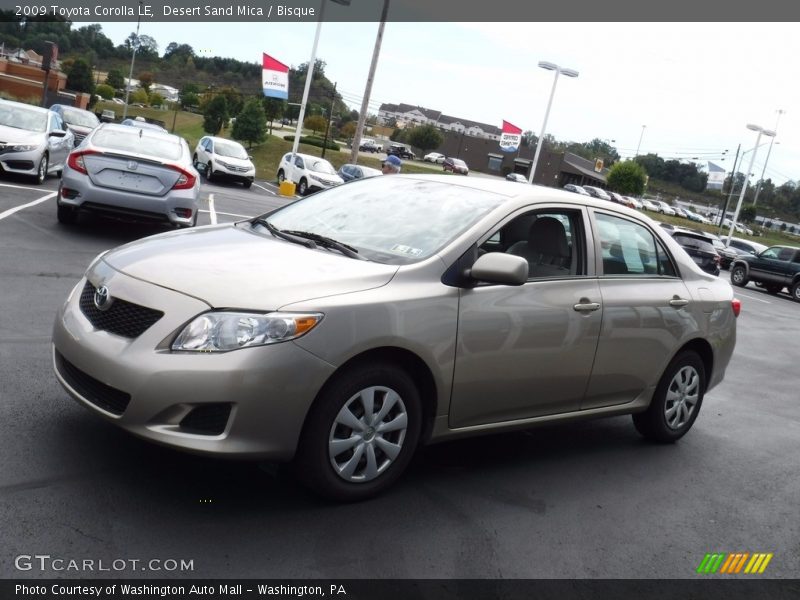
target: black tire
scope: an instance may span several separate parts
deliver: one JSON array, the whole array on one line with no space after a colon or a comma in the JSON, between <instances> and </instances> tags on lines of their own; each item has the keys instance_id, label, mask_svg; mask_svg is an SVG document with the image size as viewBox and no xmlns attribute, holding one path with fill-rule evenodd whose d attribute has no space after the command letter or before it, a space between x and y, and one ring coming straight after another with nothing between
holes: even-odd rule
<instances>
[{"instance_id":1,"label":"black tire","mask_svg":"<svg viewBox=\"0 0 800 600\"><path fill-rule=\"evenodd\" d=\"M782 291L783 287L784 286L770 284L765 286L767 292L772 295L776 295L780 293Z\"/></svg>"},{"instance_id":2,"label":"black tire","mask_svg":"<svg viewBox=\"0 0 800 600\"><path fill-rule=\"evenodd\" d=\"M742 265L735 265L731 267L730 273L731 283L734 285L742 287L746 286L749 280L747 276L747 272L746 268Z\"/></svg>"},{"instance_id":3,"label":"black tire","mask_svg":"<svg viewBox=\"0 0 800 600\"><path fill-rule=\"evenodd\" d=\"M301 178L301 179L297 187L297 191L300 196L305 196L308 192L308 186L307 181L305 178Z\"/></svg>"},{"instance_id":4,"label":"black tire","mask_svg":"<svg viewBox=\"0 0 800 600\"><path fill-rule=\"evenodd\" d=\"M790 289L790 293L793 300L800 303L800 279L792 285Z\"/></svg>"},{"instance_id":5,"label":"black tire","mask_svg":"<svg viewBox=\"0 0 800 600\"><path fill-rule=\"evenodd\" d=\"M71 207L67 206L57 203L57 218L60 223L70 225L75 223L78 215L77 210Z\"/></svg>"},{"instance_id":6,"label":"black tire","mask_svg":"<svg viewBox=\"0 0 800 600\"><path fill-rule=\"evenodd\" d=\"M206 180L210 183L213 179L213 168L212 163L210 160L207 165L206 176Z\"/></svg>"},{"instance_id":7,"label":"black tire","mask_svg":"<svg viewBox=\"0 0 800 600\"><path fill-rule=\"evenodd\" d=\"M251 188L253 182L249 181L245 181L243 182L243 186L246 190L247 189Z\"/></svg>"},{"instance_id":8,"label":"black tire","mask_svg":"<svg viewBox=\"0 0 800 600\"><path fill-rule=\"evenodd\" d=\"M37 169L37 173L34 177L34 182L38 185L42 185L46 179L48 173L49 159L47 154L45 153L42 157L39 164Z\"/></svg>"},{"instance_id":9,"label":"black tire","mask_svg":"<svg viewBox=\"0 0 800 600\"><path fill-rule=\"evenodd\" d=\"M279 185L281 183L285 180L285 176L283 170L279 170L277 175L277 179Z\"/></svg>"},{"instance_id":10,"label":"black tire","mask_svg":"<svg viewBox=\"0 0 800 600\"><path fill-rule=\"evenodd\" d=\"M662 443L675 442L688 432L696 419L701 407L706 384L705 367L699 355L691 350L685 350L677 355L667 367L655 391L649 407L645 412L633 414L633 422L638 432L647 439Z\"/></svg>"},{"instance_id":11,"label":"black tire","mask_svg":"<svg viewBox=\"0 0 800 600\"><path fill-rule=\"evenodd\" d=\"M332 500L350 502L363 500L381 493L388 488L401 476L414 454L419 438L422 422L421 399L412 378L404 371L390 364L378 363L354 368L343 373L326 385L311 410L304 426L294 463L294 471L298 479L316 493ZM361 392L373 390L365 396L373 399L373 416L380 416L382 406L391 406L389 412L381 418L381 425L389 422L406 424L404 429L380 432L380 427L374 421L367 425ZM359 440L339 450L338 454L332 455L329 449L331 441L345 441L355 437ZM344 425L336 418L345 413L366 428L359 430ZM389 447L397 452L393 457L382 450ZM370 475L369 457L373 457L375 466Z\"/></svg>"}]
</instances>

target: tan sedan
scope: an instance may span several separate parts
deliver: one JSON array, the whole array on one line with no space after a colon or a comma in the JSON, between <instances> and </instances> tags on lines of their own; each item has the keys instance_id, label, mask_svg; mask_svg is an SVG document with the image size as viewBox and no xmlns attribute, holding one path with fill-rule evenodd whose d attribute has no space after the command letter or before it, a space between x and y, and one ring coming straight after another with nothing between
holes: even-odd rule
<instances>
[{"instance_id":1,"label":"tan sedan","mask_svg":"<svg viewBox=\"0 0 800 600\"><path fill-rule=\"evenodd\" d=\"M466 180L443 176L404 175L361 180L301 200L253 220L156 235L97 256L58 312L52 337L55 375L68 393L99 416L143 438L180 449L220 456L291 461L298 477L320 493L339 500L360 500L384 490L400 476L420 443L587 418L632 414L637 430L658 442L672 442L685 435L697 417L705 394L722 380L734 347L739 305L728 282L703 273L677 244L647 216L621 206L557 190L488 179Z\"/></svg>"}]
</instances>

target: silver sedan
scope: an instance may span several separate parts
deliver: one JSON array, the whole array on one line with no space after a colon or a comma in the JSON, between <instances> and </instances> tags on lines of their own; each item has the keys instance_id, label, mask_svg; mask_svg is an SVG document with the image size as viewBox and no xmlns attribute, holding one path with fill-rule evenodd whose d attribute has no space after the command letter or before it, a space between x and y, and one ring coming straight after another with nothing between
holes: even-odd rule
<instances>
[{"instance_id":1,"label":"silver sedan","mask_svg":"<svg viewBox=\"0 0 800 600\"><path fill-rule=\"evenodd\" d=\"M734 349L739 305L728 282L702 272L674 240L647 216L622 206L553 189L485 179L470 181L443 176L400 175L365 179L302 199L261 217L230 224L160 234L97 256L58 312L52 337L55 374L66 391L96 415L138 436L168 446L211 455L291 461L297 477L321 494L340 500L360 500L386 489L401 475L419 444L581 419L630 414L639 433L657 442L674 442L687 433L698 416L705 394L722 380Z\"/></svg>"},{"instance_id":2,"label":"silver sedan","mask_svg":"<svg viewBox=\"0 0 800 600\"><path fill-rule=\"evenodd\" d=\"M58 192L57 205L58 220L63 223L74 223L80 211L98 212L126 219L153 221L181 227L190 227L196 225L200 185L199 176L193 166L187 143L181 137L153 130L103 123L86 138L83 144L69 155Z\"/></svg>"},{"instance_id":3,"label":"silver sedan","mask_svg":"<svg viewBox=\"0 0 800 600\"><path fill-rule=\"evenodd\" d=\"M0 99L0 171L30 176L39 184L43 183L49 174L60 174L64 167L68 155L74 144L74 134L67 130L60 116L53 111L17 102Z\"/></svg>"}]
</instances>

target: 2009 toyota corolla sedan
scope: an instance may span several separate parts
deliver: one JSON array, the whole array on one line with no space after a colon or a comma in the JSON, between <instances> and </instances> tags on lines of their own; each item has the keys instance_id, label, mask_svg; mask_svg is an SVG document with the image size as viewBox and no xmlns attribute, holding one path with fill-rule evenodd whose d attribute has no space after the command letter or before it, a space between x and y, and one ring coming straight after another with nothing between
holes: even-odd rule
<instances>
[{"instance_id":1,"label":"2009 toyota corolla sedan","mask_svg":"<svg viewBox=\"0 0 800 600\"><path fill-rule=\"evenodd\" d=\"M251 220L158 235L98 255L57 314L53 337L54 373L68 393L99 416L143 438L180 449L222 456L292 461L296 475L318 492L341 501L366 498L388 487L400 476L420 443L586 418L631 414L638 432L658 442L673 442L688 432L698 415L706 392L722 381L734 347L739 305L728 282L702 272L671 237L645 215L621 206L553 189L487 180L453 182L452 177L406 175L366 179L317 194Z\"/></svg>"}]
</instances>

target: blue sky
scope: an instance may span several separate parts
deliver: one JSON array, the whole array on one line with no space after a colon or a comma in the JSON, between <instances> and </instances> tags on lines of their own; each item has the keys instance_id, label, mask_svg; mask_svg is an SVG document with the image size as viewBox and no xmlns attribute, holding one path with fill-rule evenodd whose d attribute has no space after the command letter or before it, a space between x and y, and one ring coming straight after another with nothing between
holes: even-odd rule
<instances>
[{"instance_id":1,"label":"blue sky","mask_svg":"<svg viewBox=\"0 0 800 600\"><path fill-rule=\"evenodd\" d=\"M560 78L546 131L561 140L611 139L624 157L634 154L644 128L640 153L654 152L665 158L712 159L729 171L739 142L744 150L754 147L756 134L746 129L747 122L774 129L779 108L784 110L765 176L779 182L800 179L800 85L791 61L800 54L800 38L793 23L388 23L369 105L374 113L381 102L415 104L453 115L500 126L503 119L539 134L554 74L536 67L539 61L548 61L580 71L578 79ZM260 23L142 23L141 32L156 39L162 52L171 41L190 44L199 55L226 56L256 62L264 51L294 66L309 60L316 24ZM360 108L378 23L324 23L316 56L327 61L326 73L353 107ZM103 23L103 31L117 44L135 29L135 23ZM760 148L753 171L756 179L762 173L767 146ZM719 160L727 148L729 159Z\"/></svg>"}]
</instances>

